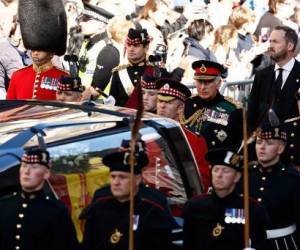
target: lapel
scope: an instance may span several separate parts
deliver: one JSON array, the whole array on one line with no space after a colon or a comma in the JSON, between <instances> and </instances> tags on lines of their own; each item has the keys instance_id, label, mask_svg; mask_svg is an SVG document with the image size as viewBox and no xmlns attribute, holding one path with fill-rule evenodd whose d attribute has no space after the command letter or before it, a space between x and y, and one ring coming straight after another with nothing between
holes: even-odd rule
<instances>
[{"instance_id":1,"label":"lapel","mask_svg":"<svg viewBox=\"0 0 300 250\"><path fill-rule=\"evenodd\" d=\"M300 63L296 60L294 65L285 83L281 93L282 99L287 100L290 98L292 98L293 99L295 94L299 88L300 86Z\"/></svg>"},{"instance_id":2,"label":"lapel","mask_svg":"<svg viewBox=\"0 0 300 250\"><path fill-rule=\"evenodd\" d=\"M273 65L266 69L266 70L265 74L262 75L262 79L261 79L264 91L262 91L264 94L265 95L260 97L263 99L266 98L267 102L270 105L272 103L275 89L274 80L275 82L275 74L274 70L275 66Z\"/></svg>"}]
</instances>

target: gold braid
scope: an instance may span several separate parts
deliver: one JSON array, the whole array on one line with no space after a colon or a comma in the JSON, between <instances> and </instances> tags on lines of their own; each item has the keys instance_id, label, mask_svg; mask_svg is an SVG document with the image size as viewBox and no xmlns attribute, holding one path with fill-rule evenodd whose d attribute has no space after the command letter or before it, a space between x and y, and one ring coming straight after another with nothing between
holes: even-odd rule
<instances>
[{"instance_id":1,"label":"gold braid","mask_svg":"<svg viewBox=\"0 0 300 250\"><path fill-rule=\"evenodd\" d=\"M203 109L205 108L197 110L193 115L192 115L187 119L186 120L184 114L182 114L179 118L180 123L184 125L190 124L188 125L193 126L196 122L203 114L205 109Z\"/></svg>"}]
</instances>

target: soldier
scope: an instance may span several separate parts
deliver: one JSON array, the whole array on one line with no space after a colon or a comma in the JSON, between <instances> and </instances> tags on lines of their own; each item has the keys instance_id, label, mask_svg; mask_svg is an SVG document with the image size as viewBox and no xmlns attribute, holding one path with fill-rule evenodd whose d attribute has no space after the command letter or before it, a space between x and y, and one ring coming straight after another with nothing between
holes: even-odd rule
<instances>
[{"instance_id":1,"label":"soldier","mask_svg":"<svg viewBox=\"0 0 300 250\"><path fill-rule=\"evenodd\" d=\"M146 68L147 62L146 57L148 49L149 49L150 37L149 37L146 29L139 30L130 28L128 34L126 41L126 51L129 64L120 65L113 69L112 79L111 80L110 93L116 100L116 106L125 106L129 96L131 95L133 91L135 86L140 80Z\"/></svg>"},{"instance_id":2,"label":"soldier","mask_svg":"<svg viewBox=\"0 0 300 250\"><path fill-rule=\"evenodd\" d=\"M285 130L287 134L287 144L285 148L285 150L283 154L282 159L283 162L292 164L297 170L298 171L300 171L300 89L299 89L296 95L297 103L298 105L299 115L293 118L286 120L284 126L285 126Z\"/></svg>"},{"instance_id":3,"label":"soldier","mask_svg":"<svg viewBox=\"0 0 300 250\"><path fill-rule=\"evenodd\" d=\"M299 235L300 221L300 177L298 172L293 168L280 162L280 157L284 150L286 142L286 133L278 126L272 127L269 123L265 122L257 132L256 143L255 147L258 163L251 166L249 173L249 191L250 195L263 205L266 209L270 218L270 225L267 234L269 241L271 250L288 250L300 249L300 239ZM242 191L242 182L239 187Z\"/></svg>"},{"instance_id":4,"label":"soldier","mask_svg":"<svg viewBox=\"0 0 300 250\"><path fill-rule=\"evenodd\" d=\"M144 110L148 112L156 113L157 99L158 88L156 82L157 78L153 75L153 67L148 66L148 67L144 73L142 79L141 78L141 83L143 99Z\"/></svg>"},{"instance_id":5,"label":"soldier","mask_svg":"<svg viewBox=\"0 0 300 250\"><path fill-rule=\"evenodd\" d=\"M61 75L68 75L68 73L55 67L51 61L53 57L54 53L53 52L33 50L31 53L33 64L29 66L16 71L12 75L7 93L6 99L27 99L50 100L56 100L56 91L58 79Z\"/></svg>"},{"instance_id":6,"label":"soldier","mask_svg":"<svg viewBox=\"0 0 300 250\"><path fill-rule=\"evenodd\" d=\"M239 250L243 249L243 235L245 219L245 211L243 207L243 197L238 194L235 189L236 184L241 176L241 168L239 156L229 149L212 149L206 155L206 159L210 162L212 169L211 168L213 190L211 194L205 194L194 198L188 201L184 209L184 225L183 229L184 235L184 249L189 250L194 250L198 249L205 250ZM268 220L266 212L259 204L250 199L250 230L251 246L257 250L266 250L266 228Z\"/></svg>"},{"instance_id":7,"label":"soldier","mask_svg":"<svg viewBox=\"0 0 300 250\"><path fill-rule=\"evenodd\" d=\"M20 168L20 183L22 190L10 196L5 197L0 200L0 207L1 211L0 218L0 249L11 250L13 249L18 250L38 250L42 249L53 250L74 250L78 249L78 243L76 237L76 232L67 208L60 202L54 198L50 198L44 194L43 189L44 183L50 176L51 166L49 153L45 150L39 149L31 149L26 151L22 158L22 162Z\"/></svg>"},{"instance_id":8,"label":"soldier","mask_svg":"<svg viewBox=\"0 0 300 250\"><path fill-rule=\"evenodd\" d=\"M78 77L68 77L62 76L59 80L57 87L56 98L56 100L64 102L77 102L81 101L82 97L82 93L84 89L81 83L81 79Z\"/></svg>"},{"instance_id":9,"label":"soldier","mask_svg":"<svg viewBox=\"0 0 300 250\"><path fill-rule=\"evenodd\" d=\"M61 75L67 75L67 73L53 66L51 60L54 55L60 56L64 54L66 49L67 31L67 27L66 14L61 0L46 0L42 1L34 0L19 0L19 19L23 42L26 49L31 50L31 53L33 64L17 71L12 75L6 98L9 99L27 99L50 100L56 100L56 90L58 79ZM45 21L45 16L48 19Z\"/></svg>"},{"instance_id":10,"label":"soldier","mask_svg":"<svg viewBox=\"0 0 300 250\"><path fill-rule=\"evenodd\" d=\"M169 78L162 78L156 82L159 89L157 99L158 99L157 106L157 114L163 116L179 121L179 117L183 115L182 114L184 109L185 101L191 96L191 92L188 87L181 83L176 81Z\"/></svg>"},{"instance_id":11,"label":"soldier","mask_svg":"<svg viewBox=\"0 0 300 250\"><path fill-rule=\"evenodd\" d=\"M110 176L111 182L110 187L112 195L102 196L92 203L86 212L85 216L86 220L83 243L83 248L87 250L99 249L103 250L110 249L128 250L129 238L129 214L130 182L130 164L129 166L130 155L129 148L121 147L119 151L104 156L103 163L110 168ZM134 184L134 223L133 227L134 233L134 249L141 250L147 250L170 249L171 241L170 236L171 231L176 225L172 217L165 211L163 207L152 199L148 199L140 195L139 186L142 180L141 171L148 163L148 156L144 150L141 142L138 142L135 153L134 174L133 182Z\"/></svg>"},{"instance_id":12,"label":"soldier","mask_svg":"<svg viewBox=\"0 0 300 250\"><path fill-rule=\"evenodd\" d=\"M179 121L187 128L196 134L204 136L209 150L210 149L216 147L232 147L236 148L240 146L242 135L242 111L239 103L220 94L218 90L222 81L222 77L226 71L223 66L215 62L201 60L193 63L192 66L195 71L194 76L195 84L197 89L198 95L187 100L185 106L184 114Z\"/></svg>"}]
</instances>

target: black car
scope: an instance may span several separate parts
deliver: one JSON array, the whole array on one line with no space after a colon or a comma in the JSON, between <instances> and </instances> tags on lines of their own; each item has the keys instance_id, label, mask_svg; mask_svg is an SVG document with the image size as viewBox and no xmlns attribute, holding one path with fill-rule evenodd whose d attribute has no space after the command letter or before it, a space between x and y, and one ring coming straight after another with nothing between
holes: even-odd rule
<instances>
[{"instance_id":1,"label":"black car","mask_svg":"<svg viewBox=\"0 0 300 250\"><path fill-rule=\"evenodd\" d=\"M25 148L45 146L51 155L53 173L46 190L65 203L70 209L78 234L79 240L82 236L80 224L78 218L81 212L91 201L95 190L109 182L108 173L108 168L102 164L102 158L104 154L120 146L122 140L131 138L131 126L135 116L135 110L118 107L111 107L102 105L78 104L67 104L54 102L34 101L0 101L0 195L5 195L11 193L19 187L18 174L21 157ZM146 143L150 161L143 175L145 184L162 191L166 196L171 207L172 211L178 222L182 223L180 218L182 206L189 198L202 192L201 177L181 126L177 122L148 113L145 113L139 131L141 137Z\"/></svg>"}]
</instances>

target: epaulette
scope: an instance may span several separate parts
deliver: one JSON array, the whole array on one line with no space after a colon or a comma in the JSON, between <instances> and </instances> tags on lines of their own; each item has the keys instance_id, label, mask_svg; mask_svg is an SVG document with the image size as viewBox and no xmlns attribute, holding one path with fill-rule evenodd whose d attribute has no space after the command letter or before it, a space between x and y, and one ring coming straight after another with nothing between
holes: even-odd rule
<instances>
[{"instance_id":1,"label":"epaulette","mask_svg":"<svg viewBox=\"0 0 300 250\"><path fill-rule=\"evenodd\" d=\"M299 120L300 118L300 116L296 117L295 117L285 120L284 123L288 123Z\"/></svg>"},{"instance_id":2,"label":"epaulette","mask_svg":"<svg viewBox=\"0 0 300 250\"><path fill-rule=\"evenodd\" d=\"M256 161L251 161L253 162L249 162L248 167L249 165L249 169L256 169L257 168L259 163Z\"/></svg>"},{"instance_id":3,"label":"epaulette","mask_svg":"<svg viewBox=\"0 0 300 250\"><path fill-rule=\"evenodd\" d=\"M122 70L130 66L130 64L122 64L120 65L119 65L112 69L112 73L114 73L114 72Z\"/></svg>"},{"instance_id":4,"label":"epaulette","mask_svg":"<svg viewBox=\"0 0 300 250\"><path fill-rule=\"evenodd\" d=\"M61 68L54 65L53 66L54 68L63 72L69 75L71 73L67 71L66 70Z\"/></svg>"},{"instance_id":5,"label":"epaulette","mask_svg":"<svg viewBox=\"0 0 300 250\"><path fill-rule=\"evenodd\" d=\"M17 192L13 192L15 193L5 195L1 197L0 196L0 201L9 199L15 197L17 194Z\"/></svg>"},{"instance_id":6,"label":"epaulette","mask_svg":"<svg viewBox=\"0 0 300 250\"><path fill-rule=\"evenodd\" d=\"M142 201L146 203L150 204L160 209L160 210L164 210L164 209L161 205L154 201L146 198L142 198Z\"/></svg>"},{"instance_id":7,"label":"epaulette","mask_svg":"<svg viewBox=\"0 0 300 250\"><path fill-rule=\"evenodd\" d=\"M242 103L238 101L233 98L226 96L224 96L224 99L229 102L236 106L236 108L241 109L242 107Z\"/></svg>"},{"instance_id":8,"label":"epaulette","mask_svg":"<svg viewBox=\"0 0 300 250\"><path fill-rule=\"evenodd\" d=\"M32 67L32 63L31 65L26 66L19 69L14 72L19 72L27 69L28 68Z\"/></svg>"},{"instance_id":9,"label":"epaulette","mask_svg":"<svg viewBox=\"0 0 300 250\"><path fill-rule=\"evenodd\" d=\"M113 199L113 196L112 195L108 195L106 196L100 197L95 200L95 203L97 203L109 200Z\"/></svg>"},{"instance_id":10,"label":"epaulette","mask_svg":"<svg viewBox=\"0 0 300 250\"><path fill-rule=\"evenodd\" d=\"M204 193L203 194L197 195L191 198L190 201L196 201L202 199L207 198L211 195L210 194Z\"/></svg>"}]
</instances>

